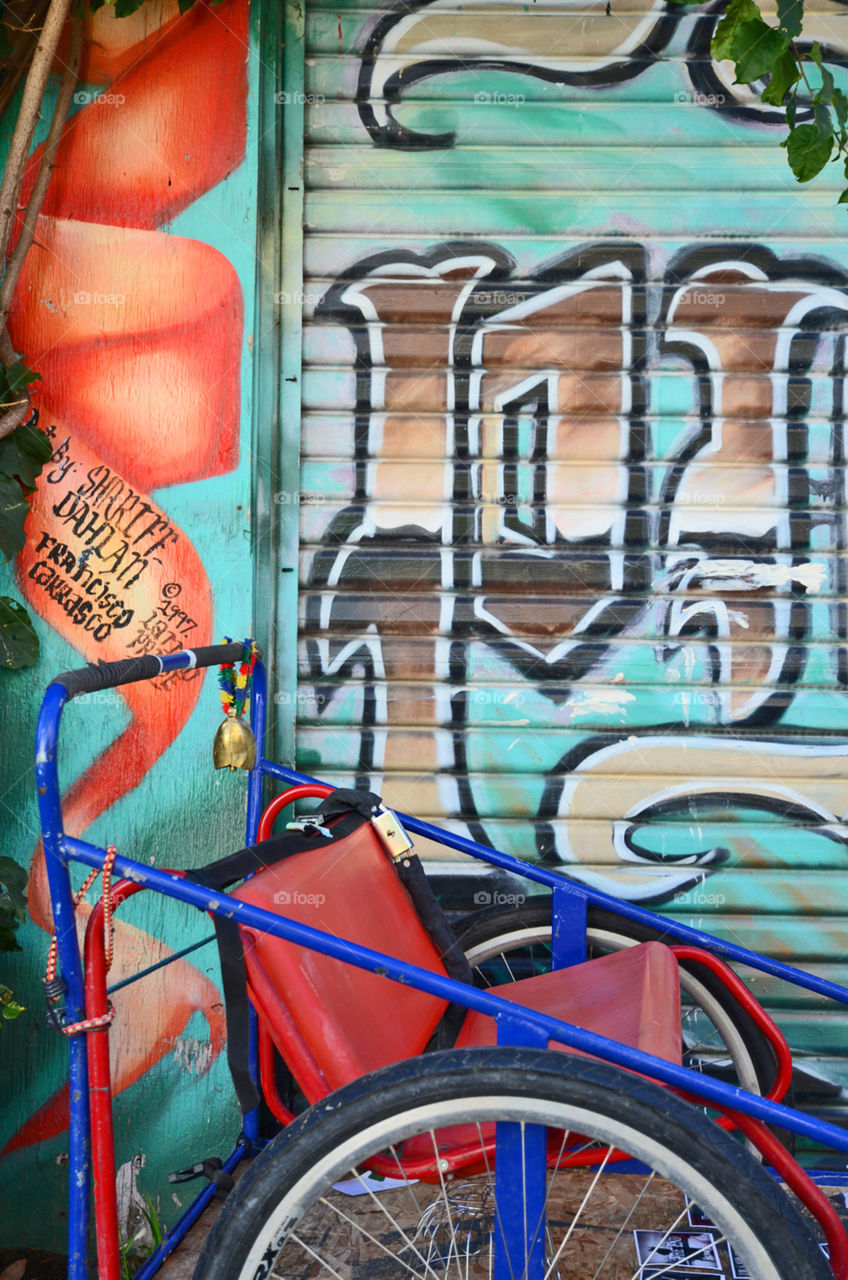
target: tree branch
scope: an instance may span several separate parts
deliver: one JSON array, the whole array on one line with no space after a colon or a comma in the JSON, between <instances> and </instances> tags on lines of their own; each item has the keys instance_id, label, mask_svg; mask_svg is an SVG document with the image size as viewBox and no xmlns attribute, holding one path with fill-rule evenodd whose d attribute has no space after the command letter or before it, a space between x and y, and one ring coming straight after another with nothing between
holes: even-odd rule
<instances>
[{"instance_id":1,"label":"tree branch","mask_svg":"<svg viewBox=\"0 0 848 1280\"><path fill-rule=\"evenodd\" d=\"M13 230L18 203L33 135L40 113L42 102L58 44L69 12L71 0L51 0L26 81L0 189L0 259L5 260Z\"/></svg>"},{"instance_id":2,"label":"tree branch","mask_svg":"<svg viewBox=\"0 0 848 1280\"><path fill-rule=\"evenodd\" d=\"M72 18L68 62L54 111L49 132L43 150L38 173L27 207L21 231L15 248L7 263L0 292L0 323L4 330L12 298L24 260L34 240L37 221L56 162L56 155L77 83L83 40L83 21L80 13ZM7 363L1 350L0 359Z\"/></svg>"}]
</instances>

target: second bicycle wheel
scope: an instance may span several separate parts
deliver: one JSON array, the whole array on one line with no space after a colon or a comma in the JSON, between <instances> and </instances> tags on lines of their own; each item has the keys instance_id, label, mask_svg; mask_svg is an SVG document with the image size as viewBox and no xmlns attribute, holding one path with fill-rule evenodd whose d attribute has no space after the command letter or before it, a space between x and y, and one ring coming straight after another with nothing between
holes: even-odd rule
<instances>
[{"instance_id":1,"label":"second bicycle wheel","mask_svg":"<svg viewBox=\"0 0 848 1280\"><path fill-rule=\"evenodd\" d=\"M645 1079L592 1060L540 1050L501 1048L440 1052L377 1071L338 1091L300 1117L262 1152L231 1195L201 1254L194 1280L393 1280L408 1277L459 1280L615 1280L703 1271L747 1276L754 1280L829 1280L829 1267L791 1202L745 1151L692 1107ZM571 1155L597 1152L597 1167L568 1167ZM608 1160L613 1148L632 1157L630 1172Z\"/></svg>"}]
</instances>

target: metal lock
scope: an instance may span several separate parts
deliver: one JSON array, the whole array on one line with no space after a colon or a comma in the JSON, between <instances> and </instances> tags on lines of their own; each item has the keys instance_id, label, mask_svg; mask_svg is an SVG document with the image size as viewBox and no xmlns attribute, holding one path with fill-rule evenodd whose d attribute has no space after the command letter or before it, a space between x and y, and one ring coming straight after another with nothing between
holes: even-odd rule
<instances>
[{"instance_id":1,"label":"metal lock","mask_svg":"<svg viewBox=\"0 0 848 1280\"><path fill-rule=\"evenodd\" d=\"M398 861L412 850L413 844L399 819L391 810L385 809L371 817L371 822L383 846L393 861Z\"/></svg>"}]
</instances>

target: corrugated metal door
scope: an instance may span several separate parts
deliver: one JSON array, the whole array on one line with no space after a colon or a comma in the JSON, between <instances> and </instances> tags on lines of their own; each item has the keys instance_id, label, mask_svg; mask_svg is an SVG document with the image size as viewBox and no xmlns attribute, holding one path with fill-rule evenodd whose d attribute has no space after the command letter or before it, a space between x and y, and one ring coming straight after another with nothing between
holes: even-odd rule
<instances>
[{"instance_id":1,"label":"corrugated metal door","mask_svg":"<svg viewBox=\"0 0 848 1280\"><path fill-rule=\"evenodd\" d=\"M848 251L833 186L792 189L776 133L745 87L731 85L707 52L715 17L640 3L434 3L385 8L314 4L306 10L304 315L298 751L302 767L374 788L393 802L627 897L658 904L755 946L843 975L848 900L845 609L844 376ZM845 1073L833 1058L845 1028L805 1005L786 1015L797 1041L831 1080ZM841 53L846 19L831 6L813 19L831 57Z\"/></svg>"}]
</instances>

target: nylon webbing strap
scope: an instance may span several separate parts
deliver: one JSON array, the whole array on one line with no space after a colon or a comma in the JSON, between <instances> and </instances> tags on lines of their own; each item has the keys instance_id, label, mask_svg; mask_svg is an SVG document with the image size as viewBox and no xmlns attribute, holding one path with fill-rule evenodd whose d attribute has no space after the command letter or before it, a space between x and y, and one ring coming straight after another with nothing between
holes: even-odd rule
<instances>
[{"instance_id":1,"label":"nylon webbing strap","mask_svg":"<svg viewBox=\"0 0 848 1280\"><path fill-rule=\"evenodd\" d=\"M215 915L214 922L219 951L227 1033L227 1059L239 1105L244 1116L259 1106L261 1100L250 1070L250 1008L248 998L243 946L239 928L235 922Z\"/></svg>"}]
</instances>

